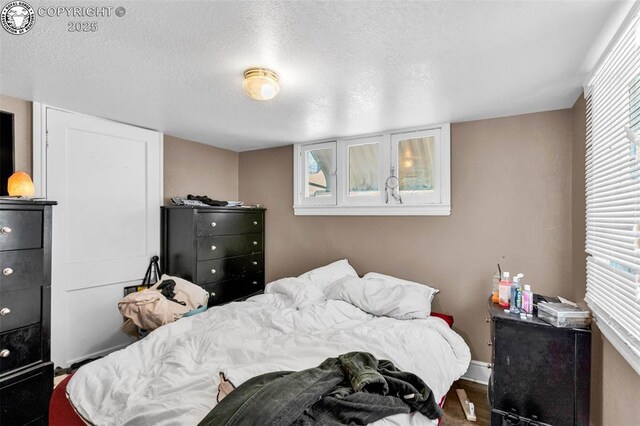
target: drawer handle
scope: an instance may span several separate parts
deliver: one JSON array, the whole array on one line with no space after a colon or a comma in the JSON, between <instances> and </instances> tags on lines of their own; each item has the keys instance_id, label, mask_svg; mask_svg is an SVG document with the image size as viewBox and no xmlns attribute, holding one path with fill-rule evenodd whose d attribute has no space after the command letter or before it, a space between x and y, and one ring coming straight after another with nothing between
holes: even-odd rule
<instances>
[{"instance_id":1,"label":"drawer handle","mask_svg":"<svg viewBox=\"0 0 640 426\"><path fill-rule=\"evenodd\" d=\"M254 246L258 244L258 242L257 241L253 241L253 244Z\"/></svg>"},{"instance_id":2,"label":"drawer handle","mask_svg":"<svg viewBox=\"0 0 640 426\"><path fill-rule=\"evenodd\" d=\"M211 297L215 297L216 295L216 293L215 292L211 292L210 295Z\"/></svg>"},{"instance_id":3,"label":"drawer handle","mask_svg":"<svg viewBox=\"0 0 640 426\"><path fill-rule=\"evenodd\" d=\"M0 358L5 358L9 357L10 353L11 352L7 349L4 349L0 351Z\"/></svg>"},{"instance_id":4,"label":"drawer handle","mask_svg":"<svg viewBox=\"0 0 640 426\"><path fill-rule=\"evenodd\" d=\"M259 264L258 263L257 261L253 261L252 263L254 266Z\"/></svg>"},{"instance_id":5,"label":"drawer handle","mask_svg":"<svg viewBox=\"0 0 640 426\"><path fill-rule=\"evenodd\" d=\"M215 227L217 225L216 222L212 222L211 225L213 227Z\"/></svg>"},{"instance_id":6,"label":"drawer handle","mask_svg":"<svg viewBox=\"0 0 640 426\"><path fill-rule=\"evenodd\" d=\"M4 316L9 314L12 311L8 308L3 308L1 309L0 310L0 315Z\"/></svg>"},{"instance_id":7,"label":"drawer handle","mask_svg":"<svg viewBox=\"0 0 640 426\"><path fill-rule=\"evenodd\" d=\"M252 283L253 285L257 285L259 283L257 281L253 281Z\"/></svg>"},{"instance_id":8,"label":"drawer handle","mask_svg":"<svg viewBox=\"0 0 640 426\"><path fill-rule=\"evenodd\" d=\"M211 273L214 274L216 273L216 269L211 269Z\"/></svg>"},{"instance_id":9,"label":"drawer handle","mask_svg":"<svg viewBox=\"0 0 640 426\"><path fill-rule=\"evenodd\" d=\"M253 225L258 225L258 221L253 221Z\"/></svg>"},{"instance_id":10,"label":"drawer handle","mask_svg":"<svg viewBox=\"0 0 640 426\"><path fill-rule=\"evenodd\" d=\"M14 272L12 268L4 268L2 272L5 276L11 275Z\"/></svg>"},{"instance_id":11,"label":"drawer handle","mask_svg":"<svg viewBox=\"0 0 640 426\"><path fill-rule=\"evenodd\" d=\"M212 245L211 248L212 251L216 250L216 246L214 245Z\"/></svg>"},{"instance_id":12,"label":"drawer handle","mask_svg":"<svg viewBox=\"0 0 640 426\"><path fill-rule=\"evenodd\" d=\"M0 228L0 233L6 235L12 232L12 229L9 227L5 227L7 226Z\"/></svg>"}]
</instances>

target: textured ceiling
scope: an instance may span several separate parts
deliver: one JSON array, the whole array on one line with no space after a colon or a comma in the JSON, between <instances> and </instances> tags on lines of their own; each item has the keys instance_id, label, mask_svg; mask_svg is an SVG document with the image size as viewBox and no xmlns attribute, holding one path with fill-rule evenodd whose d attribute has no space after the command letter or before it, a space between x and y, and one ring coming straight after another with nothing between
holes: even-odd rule
<instances>
[{"instance_id":1,"label":"textured ceiling","mask_svg":"<svg viewBox=\"0 0 640 426\"><path fill-rule=\"evenodd\" d=\"M629 2L594 1L441 1L413 2L251 2L125 1L107 4L127 8L124 17L92 18L37 17L33 29L25 35L11 35L0 29L0 93L163 131L169 134L238 151L420 125L469 120L570 107L579 95L582 83L598 55L593 49L605 29ZM242 72L253 65L272 68L281 76L281 92L272 102L251 101L241 89ZM98 31L86 33L68 32L69 21L98 21ZM32 7L106 5L100 2L30 2Z\"/></svg>"}]
</instances>

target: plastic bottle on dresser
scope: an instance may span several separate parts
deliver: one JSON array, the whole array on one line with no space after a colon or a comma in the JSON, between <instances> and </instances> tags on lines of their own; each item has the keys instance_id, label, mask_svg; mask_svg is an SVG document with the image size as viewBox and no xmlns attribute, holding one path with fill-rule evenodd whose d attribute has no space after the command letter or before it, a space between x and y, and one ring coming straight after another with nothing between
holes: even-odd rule
<instances>
[{"instance_id":1,"label":"plastic bottle on dresser","mask_svg":"<svg viewBox=\"0 0 640 426\"><path fill-rule=\"evenodd\" d=\"M519 313L522 302L521 289L520 284L520 280L523 278L524 274L520 273L513 278L513 282L510 291L510 312L515 313Z\"/></svg>"},{"instance_id":2,"label":"plastic bottle on dresser","mask_svg":"<svg viewBox=\"0 0 640 426\"><path fill-rule=\"evenodd\" d=\"M497 269L494 273L492 283L492 303L497 304L499 303L499 283L501 279L501 277L500 273Z\"/></svg>"},{"instance_id":3,"label":"plastic bottle on dresser","mask_svg":"<svg viewBox=\"0 0 640 426\"><path fill-rule=\"evenodd\" d=\"M499 283L499 305L505 308L509 308L509 299L510 295L511 285L510 273L505 271L502 275L502 277Z\"/></svg>"},{"instance_id":4,"label":"plastic bottle on dresser","mask_svg":"<svg viewBox=\"0 0 640 426\"><path fill-rule=\"evenodd\" d=\"M522 294L522 308L524 312L528 314L532 314L533 312L533 293L531 289L530 285L525 285Z\"/></svg>"}]
</instances>

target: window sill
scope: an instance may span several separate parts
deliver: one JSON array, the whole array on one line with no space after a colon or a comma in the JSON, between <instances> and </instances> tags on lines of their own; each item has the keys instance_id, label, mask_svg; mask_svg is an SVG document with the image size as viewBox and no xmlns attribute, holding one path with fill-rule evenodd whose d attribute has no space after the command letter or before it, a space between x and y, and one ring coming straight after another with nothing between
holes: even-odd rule
<instances>
[{"instance_id":1,"label":"window sill","mask_svg":"<svg viewBox=\"0 0 640 426\"><path fill-rule=\"evenodd\" d=\"M294 215L299 216L449 216L451 213L451 205L435 204L433 205L395 205L373 206L294 206Z\"/></svg>"},{"instance_id":2,"label":"window sill","mask_svg":"<svg viewBox=\"0 0 640 426\"><path fill-rule=\"evenodd\" d=\"M596 304L587 297L586 300L588 305L592 312L592 316L599 329L605 337L611 344L622 356L636 372L640 375L640 356L628 341L626 337L621 336L614 326L611 326L607 320L606 315L602 315Z\"/></svg>"}]
</instances>

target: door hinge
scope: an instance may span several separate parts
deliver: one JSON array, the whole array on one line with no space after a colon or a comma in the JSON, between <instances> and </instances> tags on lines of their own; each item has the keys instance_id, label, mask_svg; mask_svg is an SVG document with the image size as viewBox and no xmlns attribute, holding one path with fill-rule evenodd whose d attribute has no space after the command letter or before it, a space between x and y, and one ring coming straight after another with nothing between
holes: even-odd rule
<instances>
[{"instance_id":1,"label":"door hinge","mask_svg":"<svg viewBox=\"0 0 640 426\"><path fill-rule=\"evenodd\" d=\"M45 139L46 148L50 147L49 146L49 134L48 130L46 130L46 134Z\"/></svg>"}]
</instances>

